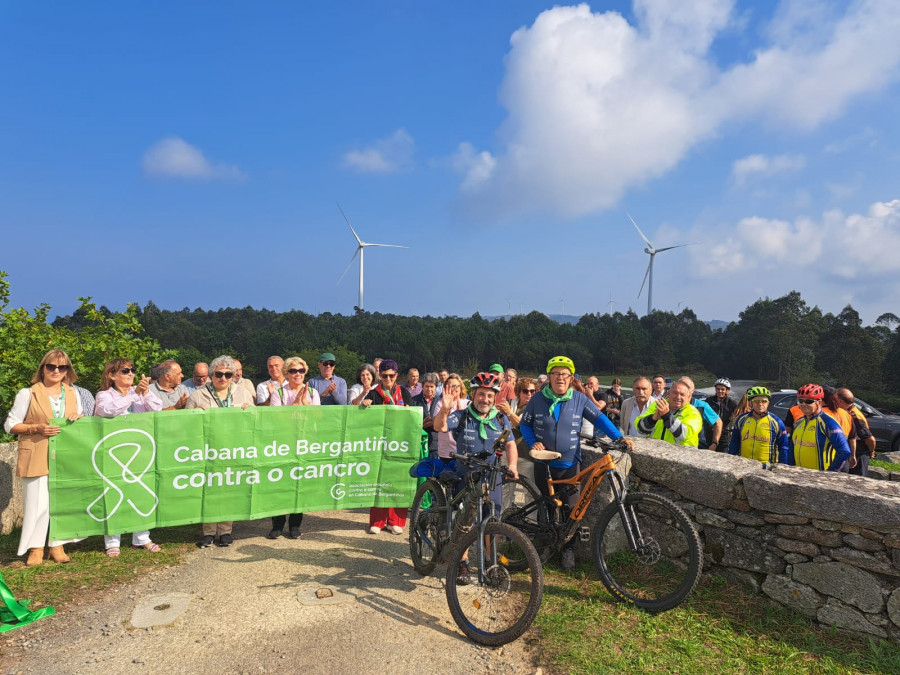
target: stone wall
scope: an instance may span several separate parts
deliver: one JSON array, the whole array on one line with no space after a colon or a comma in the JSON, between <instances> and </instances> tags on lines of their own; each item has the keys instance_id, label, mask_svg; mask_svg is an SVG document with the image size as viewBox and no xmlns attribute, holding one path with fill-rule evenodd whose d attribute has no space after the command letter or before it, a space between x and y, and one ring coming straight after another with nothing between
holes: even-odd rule
<instances>
[{"instance_id":1,"label":"stone wall","mask_svg":"<svg viewBox=\"0 0 900 675\"><path fill-rule=\"evenodd\" d=\"M16 527L22 525L23 510L21 488L21 482L15 478L15 471L17 455L17 443L4 444L0 443L0 534L9 534Z\"/></svg>"},{"instance_id":2,"label":"stone wall","mask_svg":"<svg viewBox=\"0 0 900 675\"><path fill-rule=\"evenodd\" d=\"M900 483L778 465L767 471L759 462L701 450L681 448L645 439L637 439L630 477L632 489L659 493L672 499L686 511L700 531L705 551L705 571L731 578L824 625L900 641ZM594 453L586 448L587 463Z\"/></svg>"}]
</instances>

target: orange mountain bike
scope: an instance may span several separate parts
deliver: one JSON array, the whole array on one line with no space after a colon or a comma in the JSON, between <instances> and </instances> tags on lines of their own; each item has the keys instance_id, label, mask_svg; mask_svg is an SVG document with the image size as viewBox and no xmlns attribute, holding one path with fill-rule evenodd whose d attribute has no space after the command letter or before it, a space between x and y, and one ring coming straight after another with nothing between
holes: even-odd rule
<instances>
[{"instance_id":1,"label":"orange mountain bike","mask_svg":"<svg viewBox=\"0 0 900 675\"><path fill-rule=\"evenodd\" d=\"M505 489L512 489L512 505L503 511L500 520L519 529L532 541L543 563L579 533L583 540L591 539L594 560L602 583L617 600L634 605L651 612L665 611L679 605L694 589L702 571L703 555L698 533L685 513L670 500L651 493L629 493L625 481L614 471L615 465L610 450L627 451L631 443L623 438L616 441L588 441L589 445L602 448L607 451L600 459L571 478L560 480L548 479L548 495L542 495L526 478L506 485ZM605 478L612 492L613 500L600 514L591 531L581 524L597 490ZM565 497L580 488L580 497L571 511L564 507ZM509 562L511 566L526 566L528 561L521 559ZM542 459L556 459L559 453L547 453Z\"/></svg>"}]
</instances>

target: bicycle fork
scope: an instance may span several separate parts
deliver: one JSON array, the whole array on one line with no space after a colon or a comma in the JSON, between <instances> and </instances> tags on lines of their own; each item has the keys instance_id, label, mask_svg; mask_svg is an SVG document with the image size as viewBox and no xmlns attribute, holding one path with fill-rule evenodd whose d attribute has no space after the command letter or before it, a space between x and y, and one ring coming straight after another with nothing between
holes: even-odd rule
<instances>
[{"instance_id":1,"label":"bicycle fork","mask_svg":"<svg viewBox=\"0 0 900 675\"><path fill-rule=\"evenodd\" d=\"M626 506L625 501L625 497L627 494L627 488L621 478L616 472L611 472L612 479L609 483L616 501L627 539L632 551L638 554L642 554L643 550L643 537L641 533L636 513L633 506Z\"/></svg>"}]
</instances>

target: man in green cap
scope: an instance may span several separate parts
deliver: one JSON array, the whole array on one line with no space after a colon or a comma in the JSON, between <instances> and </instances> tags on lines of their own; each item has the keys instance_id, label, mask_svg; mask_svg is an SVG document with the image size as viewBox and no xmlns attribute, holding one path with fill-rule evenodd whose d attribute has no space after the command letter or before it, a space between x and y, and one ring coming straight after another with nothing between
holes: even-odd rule
<instances>
[{"instance_id":1,"label":"man in green cap","mask_svg":"<svg viewBox=\"0 0 900 675\"><path fill-rule=\"evenodd\" d=\"M488 372L495 374L501 380L501 387L499 392L496 396L496 402L504 401L507 402L516 398L516 395L514 389L514 384L510 384L505 375L504 369L501 364L495 363L490 366Z\"/></svg>"},{"instance_id":2,"label":"man in green cap","mask_svg":"<svg viewBox=\"0 0 900 675\"><path fill-rule=\"evenodd\" d=\"M318 362L320 374L310 379L307 383L320 393L321 405L347 405L347 385L345 380L334 375L336 359L333 353L326 352L322 354Z\"/></svg>"}]
</instances>

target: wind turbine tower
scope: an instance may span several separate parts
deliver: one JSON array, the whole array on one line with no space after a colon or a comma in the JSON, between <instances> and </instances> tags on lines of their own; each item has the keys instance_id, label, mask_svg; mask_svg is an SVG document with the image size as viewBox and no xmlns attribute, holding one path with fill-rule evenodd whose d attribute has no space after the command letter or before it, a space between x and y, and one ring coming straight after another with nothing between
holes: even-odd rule
<instances>
[{"instance_id":1,"label":"wind turbine tower","mask_svg":"<svg viewBox=\"0 0 900 675\"><path fill-rule=\"evenodd\" d=\"M351 266L355 258L359 255L359 279L358 310L363 312L364 308L363 300L364 286L364 251L366 247L385 247L408 248L407 246L363 242L355 231L346 215L338 203L339 209L358 244L356 251L338 281L339 284Z\"/></svg>"},{"instance_id":2,"label":"wind turbine tower","mask_svg":"<svg viewBox=\"0 0 900 675\"><path fill-rule=\"evenodd\" d=\"M653 273L653 265L656 254L673 249L697 244L697 242L656 249L640 229L632 217L626 212L632 223L647 246L644 250L650 257L649 263L640 289L638 295L639 298L649 277L647 314L649 315L652 311Z\"/></svg>"}]
</instances>

